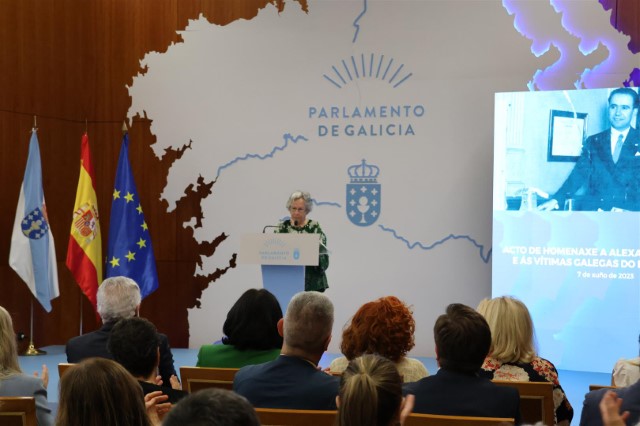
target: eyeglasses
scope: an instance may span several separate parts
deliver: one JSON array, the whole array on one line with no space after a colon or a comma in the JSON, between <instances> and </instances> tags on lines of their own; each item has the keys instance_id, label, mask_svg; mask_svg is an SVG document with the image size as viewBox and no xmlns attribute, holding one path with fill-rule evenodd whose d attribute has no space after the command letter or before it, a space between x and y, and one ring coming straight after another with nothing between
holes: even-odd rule
<instances>
[{"instance_id":1,"label":"eyeglasses","mask_svg":"<svg viewBox=\"0 0 640 426\"><path fill-rule=\"evenodd\" d=\"M292 212L303 212L307 210L304 208L300 208L290 207L289 211L290 210Z\"/></svg>"}]
</instances>

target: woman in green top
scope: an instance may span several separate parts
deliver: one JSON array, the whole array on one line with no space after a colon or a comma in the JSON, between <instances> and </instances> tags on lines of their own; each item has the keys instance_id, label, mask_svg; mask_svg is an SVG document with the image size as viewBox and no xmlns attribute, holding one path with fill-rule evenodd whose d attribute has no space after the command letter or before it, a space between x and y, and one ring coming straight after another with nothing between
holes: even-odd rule
<instances>
[{"instance_id":1,"label":"woman in green top","mask_svg":"<svg viewBox=\"0 0 640 426\"><path fill-rule=\"evenodd\" d=\"M286 208L290 213L290 218L280 223L276 232L279 233L311 233L320 235L320 249L319 262L318 266L305 266L305 291L314 291L323 292L329 287L325 272L329 265L329 258L326 246L326 236L322 230L318 222L307 218L313 207L311 196L308 192L300 191L295 191L290 196L286 204Z\"/></svg>"},{"instance_id":2,"label":"woman in green top","mask_svg":"<svg viewBox=\"0 0 640 426\"><path fill-rule=\"evenodd\" d=\"M283 316L281 308L275 296L265 289L249 289L241 296L228 313L223 328L224 337L221 344L204 345L199 349L197 367L238 368L248 365L259 364L273 360L279 356L283 341L277 329L277 323Z\"/></svg>"}]
</instances>

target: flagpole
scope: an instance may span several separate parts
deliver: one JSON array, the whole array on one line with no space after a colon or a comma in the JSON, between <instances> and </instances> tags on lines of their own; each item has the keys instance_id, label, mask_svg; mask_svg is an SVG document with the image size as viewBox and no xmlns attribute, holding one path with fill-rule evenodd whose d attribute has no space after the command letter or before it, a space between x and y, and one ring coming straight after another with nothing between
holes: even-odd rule
<instances>
[{"instance_id":1,"label":"flagpole","mask_svg":"<svg viewBox=\"0 0 640 426\"><path fill-rule=\"evenodd\" d=\"M30 342L28 348L23 355L30 356L44 355L48 352L35 348L33 340L33 325L34 321L33 302L33 297L31 300L31 305L30 328Z\"/></svg>"},{"instance_id":2,"label":"flagpole","mask_svg":"<svg viewBox=\"0 0 640 426\"><path fill-rule=\"evenodd\" d=\"M79 334L80 336L83 335L83 294L81 294L80 303L80 327Z\"/></svg>"}]
</instances>

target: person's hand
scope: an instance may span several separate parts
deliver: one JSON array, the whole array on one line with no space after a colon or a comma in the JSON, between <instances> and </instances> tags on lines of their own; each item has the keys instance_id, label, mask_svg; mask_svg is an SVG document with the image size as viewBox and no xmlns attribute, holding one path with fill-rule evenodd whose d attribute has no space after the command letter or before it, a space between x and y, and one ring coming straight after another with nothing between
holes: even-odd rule
<instances>
[{"instance_id":1,"label":"person's hand","mask_svg":"<svg viewBox=\"0 0 640 426\"><path fill-rule=\"evenodd\" d=\"M162 386L163 384L162 376L161 375L157 375L155 378L155 379L154 383L159 386Z\"/></svg>"},{"instance_id":2,"label":"person's hand","mask_svg":"<svg viewBox=\"0 0 640 426\"><path fill-rule=\"evenodd\" d=\"M620 415L620 410L623 400L614 392L609 390L604 395L599 405L602 418L602 422L604 426L625 426L630 413L626 411Z\"/></svg>"},{"instance_id":3,"label":"person's hand","mask_svg":"<svg viewBox=\"0 0 640 426\"><path fill-rule=\"evenodd\" d=\"M402 426L407 418L411 413L413 409L415 402L415 396L412 394L408 394L403 400L401 405L400 420L400 425Z\"/></svg>"},{"instance_id":4,"label":"person's hand","mask_svg":"<svg viewBox=\"0 0 640 426\"><path fill-rule=\"evenodd\" d=\"M182 390L182 388L181 384L176 375L171 375L170 379L171 387L172 389L177 390Z\"/></svg>"},{"instance_id":5,"label":"person's hand","mask_svg":"<svg viewBox=\"0 0 640 426\"><path fill-rule=\"evenodd\" d=\"M554 199L550 199L537 207L538 210L543 211L548 211L555 210L559 209L559 205L558 201Z\"/></svg>"},{"instance_id":6,"label":"person's hand","mask_svg":"<svg viewBox=\"0 0 640 426\"><path fill-rule=\"evenodd\" d=\"M163 418L169 411L173 404L166 402L169 397L160 391L155 391L149 393L144 396L146 411L153 425L160 425Z\"/></svg>"},{"instance_id":7,"label":"person's hand","mask_svg":"<svg viewBox=\"0 0 640 426\"><path fill-rule=\"evenodd\" d=\"M48 387L49 377L48 369L46 365L42 364L42 379L43 385L45 389ZM37 371L33 373L34 378L35 377L39 377L39 373Z\"/></svg>"}]
</instances>

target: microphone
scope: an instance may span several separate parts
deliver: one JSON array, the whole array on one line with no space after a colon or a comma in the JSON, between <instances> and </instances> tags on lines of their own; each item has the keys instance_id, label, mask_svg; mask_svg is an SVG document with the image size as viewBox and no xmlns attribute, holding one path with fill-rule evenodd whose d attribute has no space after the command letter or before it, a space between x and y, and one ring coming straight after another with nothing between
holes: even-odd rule
<instances>
[{"instance_id":1,"label":"microphone","mask_svg":"<svg viewBox=\"0 0 640 426\"><path fill-rule=\"evenodd\" d=\"M270 228L277 229L278 227L279 226L271 225L266 225L263 229L262 233L264 234L268 228Z\"/></svg>"},{"instance_id":2,"label":"microphone","mask_svg":"<svg viewBox=\"0 0 640 426\"><path fill-rule=\"evenodd\" d=\"M297 227L298 225L298 224L297 220L294 220L293 222L293 226Z\"/></svg>"}]
</instances>

